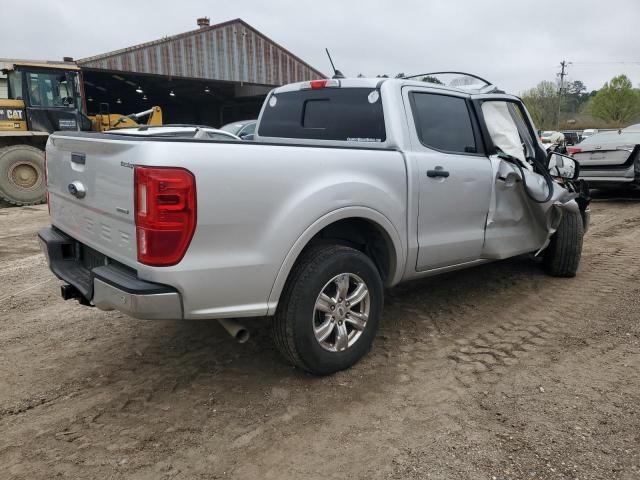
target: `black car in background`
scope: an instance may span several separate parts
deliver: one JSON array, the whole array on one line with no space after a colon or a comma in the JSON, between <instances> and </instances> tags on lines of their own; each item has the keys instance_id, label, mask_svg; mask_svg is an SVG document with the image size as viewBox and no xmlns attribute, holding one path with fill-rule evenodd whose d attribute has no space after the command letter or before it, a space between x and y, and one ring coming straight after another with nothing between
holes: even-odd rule
<instances>
[{"instance_id":1,"label":"black car in background","mask_svg":"<svg viewBox=\"0 0 640 480\"><path fill-rule=\"evenodd\" d=\"M574 145L578 144L581 140L580 136L577 132L573 131L564 131L562 132L565 138L565 141L566 145Z\"/></svg>"}]
</instances>

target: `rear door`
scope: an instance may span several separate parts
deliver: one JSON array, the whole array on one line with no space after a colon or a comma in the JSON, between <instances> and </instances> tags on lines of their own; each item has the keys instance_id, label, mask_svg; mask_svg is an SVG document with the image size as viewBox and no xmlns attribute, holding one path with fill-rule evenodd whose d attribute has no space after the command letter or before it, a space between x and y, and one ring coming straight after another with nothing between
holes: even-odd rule
<instances>
[{"instance_id":1,"label":"rear door","mask_svg":"<svg viewBox=\"0 0 640 480\"><path fill-rule=\"evenodd\" d=\"M484 229L491 196L491 165L484 152L477 124L466 96L411 87L403 89L403 97L411 112L408 118L412 149L407 155L418 172L419 208L417 221L418 243L419 249L416 267L418 271L460 264L480 258L484 239Z\"/></svg>"},{"instance_id":2,"label":"rear door","mask_svg":"<svg viewBox=\"0 0 640 480\"><path fill-rule=\"evenodd\" d=\"M132 162L136 141L105 140L106 135L94 135L90 137L69 137L53 135L47 147L47 164L49 203L52 224L77 240L120 262L132 265L137 259L134 213L134 172Z\"/></svg>"}]
</instances>

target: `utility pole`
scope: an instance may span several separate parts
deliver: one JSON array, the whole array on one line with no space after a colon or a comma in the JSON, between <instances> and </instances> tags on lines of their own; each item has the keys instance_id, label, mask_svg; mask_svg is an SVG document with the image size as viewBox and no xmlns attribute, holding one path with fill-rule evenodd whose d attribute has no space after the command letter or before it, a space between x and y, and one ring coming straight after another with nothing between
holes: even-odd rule
<instances>
[{"instance_id":1,"label":"utility pole","mask_svg":"<svg viewBox=\"0 0 640 480\"><path fill-rule=\"evenodd\" d=\"M559 74L560 80L558 96L558 102L557 125L557 130L561 129L560 128L560 121L561 109L564 80L565 76L567 76L566 69L567 65L571 63L564 60L560 64L561 68L561 72Z\"/></svg>"}]
</instances>

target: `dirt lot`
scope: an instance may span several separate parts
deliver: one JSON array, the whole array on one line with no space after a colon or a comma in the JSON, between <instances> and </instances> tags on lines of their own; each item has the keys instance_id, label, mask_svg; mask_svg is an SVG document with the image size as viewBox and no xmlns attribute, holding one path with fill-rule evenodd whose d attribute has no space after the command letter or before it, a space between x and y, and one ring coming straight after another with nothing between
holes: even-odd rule
<instances>
[{"instance_id":1,"label":"dirt lot","mask_svg":"<svg viewBox=\"0 0 640 480\"><path fill-rule=\"evenodd\" d=\"M640 479L640 198L602 199L593 203L592 229L586 237L583 262L577 279L546 278L530 260L521 258L404 285L388 292L381 328L371 354L349 371L326 378L313 378L282 363L270 343L268 323L261 319L248 322L254 333L247 345L236 345L215 322L157 322L133 320L115 312L106 313L59 299L59 282L50 275L33 234L48 221L45 207L0 209L0 478L132 478L343 479L347 478L518 479Z\"/></svg>"}]
</instances>

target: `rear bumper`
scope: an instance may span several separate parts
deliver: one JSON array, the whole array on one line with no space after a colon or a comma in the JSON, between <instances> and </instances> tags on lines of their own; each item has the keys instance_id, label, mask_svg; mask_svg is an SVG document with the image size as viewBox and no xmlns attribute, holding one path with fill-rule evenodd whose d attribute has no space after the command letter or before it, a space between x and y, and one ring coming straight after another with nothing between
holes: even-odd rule
<instances>
[{"instance_id":1,"label":"rear bumper","mask_svg":"<svg viewBox=\"0 0 640 480\"><path fill-rule=\"evenodd\" d=\"M614 167L589 167L587 168L581 167L580 179L584 180L593 188L640 185L640 168L633 164L624 168Z\"/></svg>"},{"instance_id":2,"label":"rear bumper","mask_svg":"<svg viewBox=\"0 0 640 480\"><path fill-rule=\"evenodd\" d=\"M133 317L145 319L183 319L182 299L179 292L172 287L139 279L133 270L104 258L104 265L88 266L83 261L83 247L79 242L60 231L49 227L38 231L39 242L53 273L69 285L62 286L61 292L64 299L76 298L83 304L93 305L103 310L117 310Z\"/></svg>"}]
</instances>

